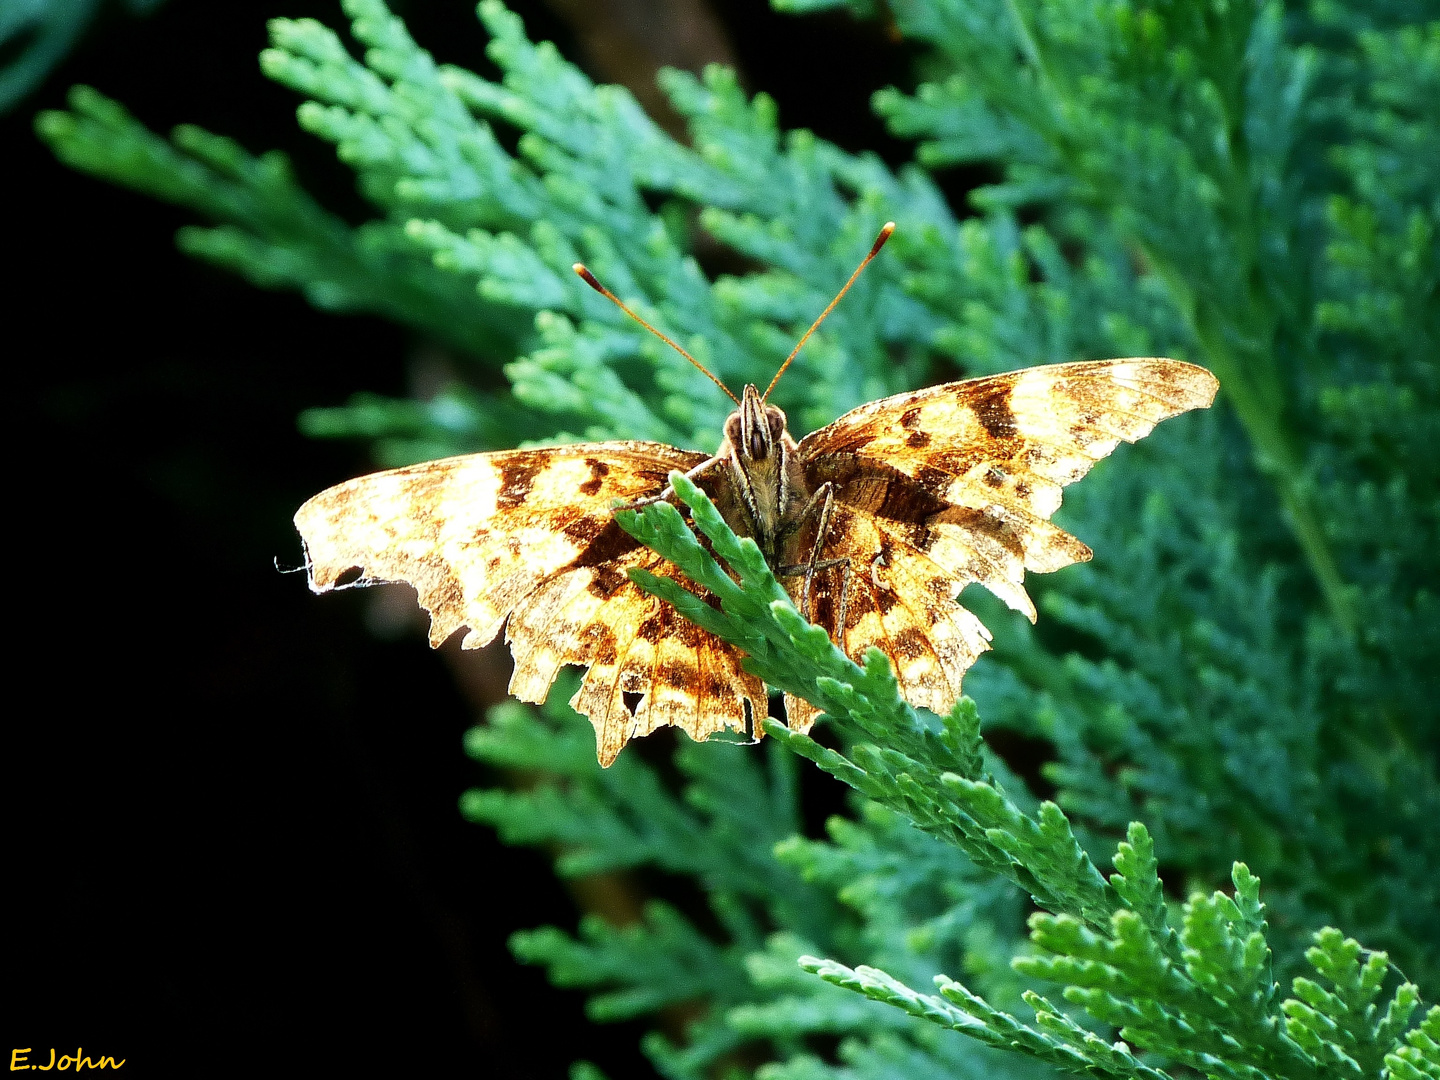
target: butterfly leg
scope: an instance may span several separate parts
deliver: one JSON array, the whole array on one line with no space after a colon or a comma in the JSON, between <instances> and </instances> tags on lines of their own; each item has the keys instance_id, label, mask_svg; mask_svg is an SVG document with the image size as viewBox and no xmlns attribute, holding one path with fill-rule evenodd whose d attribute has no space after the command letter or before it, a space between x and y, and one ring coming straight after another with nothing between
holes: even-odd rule
<instances>
[{"instance_id":1,"label":"butterfly leg","mask_svg":"<svg viewBox=\"0 0 1440 1080\"><path fill-rule=\"evenodd\" d=\"M811 597L814 576L817 571L838 566L842 567L842 581L839 629L843 632L848 596L848 588L851 569L849 557L825 560L819 558L827 537L834 506L834 487L829 481L819 487L801 512L794 527L797 531L808 518L818 510L820 517L814 544L808 562L791 567L782 567L779 573L783 576L804 575L801 604L801 612L808 619L812 618Z\"/></svg>"},{"instance_id":2,"label":"butterfly leg","mask_svg":"<svg viewBox=\"0 0 1440 1080\"><path fill-rule=\"evenodd\" d=\"M842 580L842 614L844 609L845 592L848 587L851 560L847 557L821 560L812 566L808 563L783 566L776 571L776 577L807 577L807 589L802 595L801 611L808 620L813 615L809 610L809 600L808 583L815 572L839 566L844 568L844 576Z\"/></svg>"},{"instance_id":3,"label":"butterfly leg","mask_svg":"<svg viewBox=\"0 0 1440 1080\"><path fill-rule=\"evenodd\" d=\"M632 501L612 508L611 513L623 510L635 510L667 499L674 495L673 485L667 483L663 489L657 494ZM684 473L685 477L692 482L719 463L723 459L717 455L702 462Z\"/></svg>"},{"instance_id":4,"label":"butterfly leg","mask_svg":"<svg viewBox=\"0 0 1440 1080\"><path fill-rule=\"evenodd\" d=\"M812 565L807 563L781 567L776 572L778 577L805 576L806 582L802 597L801 612L807 620L813 619L813 613L810 609L810 583L815 572L839 566L842 572L838 620L835 625L835 633L842 648L848 608L848 593L852 574L850 557L843 557L834 559L820 560Z\"/></svg>"},{"instance_id":5,"label":"butterfly leg","mask_svg":"<svg viewBox=\"0 0 1440 1080\"><path fill-rule=\"evenodd\" d=\"M833 511L834 502L833 485L829 482L824 482L817 490L800 517L802 521L818 503L822 506L814 544L808 561L803 590L802 612L810 619L810 598L814 574L819 569L820 555L826 539ZM848 559L845 559L846 572L848 576ZM842 585L842 606L845 591ZM840 625L843 633L843 620Z\"/></svg>"}]
</instances>

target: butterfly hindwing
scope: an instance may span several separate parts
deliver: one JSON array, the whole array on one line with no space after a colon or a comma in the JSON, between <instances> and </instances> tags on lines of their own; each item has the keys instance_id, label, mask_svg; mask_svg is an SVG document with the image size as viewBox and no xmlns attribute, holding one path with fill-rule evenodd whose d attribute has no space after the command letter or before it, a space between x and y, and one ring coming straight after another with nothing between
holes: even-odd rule
<instances>
[{"instance_id":1,"label":"butterfly hindwing","mask_svg":"<svg viewBox=\"0 0 1440 1080\"><path fill-rule=\"evenodd\" d=\"M813 621L827 629L848 655L860 662L872 645L888 655L901 695L912 704L943 712L959 696L960 676L987 647L989 633L973 614L953 600L966 583L994 571L982 552L956 545L958 528L947 519L954 511L903 474L881 463L828 458L815 464L806 480L834 485L836 496L805 613ZM816 527L801 530L788 553L793 564L804 564L815 543ZM810 720L813 709L787 697L787 717ZM785 580L799 606L806 603L803 574Z\"/></svg>"},{"instance_id":2,"label":"butterfly hindwing","mask_svg":"<svg viewBox=\"0 0 1440 1080\"><path fill-rule=\"evenodd\" d=\"M659 493L671 469L689 469L706 456L655 443L615 442L461 456L365 476L327 490L303 505L294 520L305 541L311 588L320 593L347 584L402 581L413 585L431 618L431 643L437 645L465 626L464 648L477 648L492 641L505 623L516 666L509 690L523 701L542 702L562 665L579 664L589 668L571 705L590 718L596 729L599 758L608 765L629 738L666 724L681 726L697 740L723 728L744 730L754 715L764 716L766 696L762 682L741 670L739 653L631 583L625 571L637 566L696 590L659 556L638 544L614 523L611 503ZM360 579L345 581L358 568Z\"/></svg>"},{"instance_id":3,"label":"butterfly hindwing","mask_svg":"<svg viewBox=\"0 0 1440 1080\"><path fill-rule=\"evenodd\" d=\"M1047 572L1091 557L1087 546L1048 521L1060 503L1060 492L1123 441L1135 442L1165 418L1210 404L1218 384L1205 369L1172 360L1137 359L1053 365L938 386L863 405L803 439L798 447L811 492L831 483L835 505L820 551L820 562L833 564L813 575L811 615L858 662L872 644L889 654L903 695L913 704L945 712L959 695L961 676L987 644L989 634L954 598L970 582L978 582L1033 621L1036 611L1023 586L1024 571ZM813 549L816 530L813 526L797 533L786 559L803 564ZM786 581L800 600L803 578Z\"/></svg>"},{"instance_id":4,"label":"butterfly hindwing","mask_svg":"<svg viewBox=\"0 0 1440 1080\"><path fill-rule=\"evenodd\" d=\"M589 718L596 731L598 758L607 767L630 738L648 734L660 726L675 725L700 742L721 729L749 731L758 715L764 717L768 698L762 681L742 670L739 651L681 617L670 605L636 587L625 573L635 567L671 581L708 600L711 594L687 580L677 568L623 532L606 511L594 524L602 525L593 567L588 550L570 568L545 580L524 603L511 613L506 635L517 663L509 691L520 700L541 701L563 663L589 665L570 706Z\"/></svg>"}]
</instances>

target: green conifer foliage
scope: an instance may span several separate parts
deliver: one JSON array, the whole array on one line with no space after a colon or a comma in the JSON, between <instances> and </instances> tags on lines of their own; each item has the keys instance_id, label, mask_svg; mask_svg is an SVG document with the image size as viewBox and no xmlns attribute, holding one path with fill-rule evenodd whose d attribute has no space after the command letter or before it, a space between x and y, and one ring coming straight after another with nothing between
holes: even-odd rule
<instances>
[{"instance_id":1,"label":"green conifer foliage","mask_svg":"<svg viewBox=\"0 0 1440 1080\"><path fill-rule=\"evenodd\" d=\"M714 1077L757 1061L764 1080L962 1077L1440 1077L1440 978L1440 814L1434 672L1440 669L1440 302L1440 24L1417 4L996 0L776 0L794 12L849 5L857 17L886 20L925 51L917 87L878 93L874 105L917 154L902 170L780 126L772 100L746 96L726 69L661 77L691 136L676 142L619 87L596 86L494 0L479 4L500 81L434 62L378 0L344 0L354 45L318 22L274 20L262 70L303 97L298 119L354 169L374 218L353 228L306 196L276 152L253 156L225 138L183 126L165 141L95 91L77 87L69 110L38 117L40 133L67 163L191 209L207 223L181 232L185 251L331 310L379 312L446 343L467 359L455 383L425 402L364 397L301 417L310 433L371 439L384 462L571 437L656 439L709 449L727 406L697 372L588 289L568 269L578 259L731 384L764 381L889 218L899 231L776 390L795 430L807 430L866 400L943 378L1088 357L1168 354L1208 365L1222 380L1221 404L1121 451L1068 494L1061 521L1097 551L1095 562L1030 582L1043 613L1037 628L966 592L996 636L948 717L905 705L882 654L855 665L797 613L751 541L737 539L698 489L676 479L680 502L623 515L622 525L721 598L718 611L659 578L638 581L747 654L751 671L826 710L815 739L767 722L768 746L682 745L670 776L628 750L610 771L597 768L588 726L562 705L498 707L467 742L473 757L536 782L467 792L461 810L511 842L552 850L561 876L644 869L698 885L709 912L653 901L634 925L527 930L512 939L516 955L588 994L594 1018L656 1017L646 1052L666 1077ZM852 812L805 837L798 792L824 772L853 788ZM989 747L997 731L1052 746L1043 801ZM1000 179L950 207L930 174L958 163L986 163ZM699 238L725 245L761 270L709 280L693 256Z\"/></svg>"},{"instance_id":2,"label":"green conifer foliage","mask_svg":"<svg viewBox=\"0 0 1440 1080\"><path fill-rule=\"evenodd\" d=\"M40 84L48 72L56 66L75 45L103 5L101 0L11 0L0 9L0 74L0 114L13 107ZM123 4L114 4L134 15L143 16L159 6L164 0L123 0Z\"/></svg>"}]
</instances>

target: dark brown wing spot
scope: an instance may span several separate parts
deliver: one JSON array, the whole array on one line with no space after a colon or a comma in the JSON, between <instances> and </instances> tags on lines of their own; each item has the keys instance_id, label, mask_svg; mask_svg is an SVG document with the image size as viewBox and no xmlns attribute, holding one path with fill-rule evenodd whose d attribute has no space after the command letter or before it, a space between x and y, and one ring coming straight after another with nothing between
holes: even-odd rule
<instances>
[{"instance_id":1,"label":"dark brown wing spot","mask_svg":"<svg viewBox=\"0 0 1440 1080\"><path fill-rule=\"evenodd\" d=\"M912 430L906 439L906 446L913 449L919 449L928 445L932 441L930 436L927 432L920 430Z\"/></svg>"},{"instance_id":2,"label":"dark brown wing spot","mask_svg":"<svg viewBox=\"0 0 1440 1080\"><path fill-rule=\"evenodd\" d=\"M927 640L923 633L913 627L905 627L893 639L895 651L899 657L906 659L913 659L925 654L929 649Z\"/></svg>"},{"instance_id":3,"label":"dark brown wing spot","mask_svg":"<svg viewBox=\"0 0 1440 1080\"><path fill-rule=\"evenodd\" d=\"M601 489L604 477L609 474L610 468L605 463L593 458L586 458L585 462L591 473L590 478L580 484L580 492L585 495L592 496L598 493Z\"/></svg>"},{"instance_id":4,"label":"dark brown wing spot","mask_svg":"<svg viewBox=\"0 0 1440 1080\"><path fill-rule=\"evenodd\" d=\"M675 689L683 689L692 682L694 671L692 667L682 662L670 662L663 665L659 674L660 681L669 687Z\"/></svg>"},{"instance_id":5,"label":"dark brown wing spot","mask_svg":"<svg viewBox=\"0 0 1440 1080\"><path fill-rule=\"evenodd\" d=\"M522 504L529 495L536 477L545 467L547 463L546 455L541 452L516 456L508 460L501 473L501 482L496 501L498 507L511 509Z\"/></svg>"},{"instance_id":6,"label":"dark brown wing spot","mask_svg":"<svg viewBox=\"0 0 1440 1080\"><path fill-rule=\"evenodd\" d=\"M623 530L610 518L595 516L579 519L566 528L565 533L570 538L587 545L573 561L571 565L578 567L596 566L616 560L640 547L640 543Z\"/></svg>"},{"instance_id":7,"label":"dark brown wing spot","mask_svg":"<svg viewBox=\"0 0 1440 1080\"><path fill-rule=\"evenodd\" d=\"M937 495L948 490L953 477L949 472L926 465L920 469L916 476L916 481L928 494Z\"/></svg>"},{"instance_id":8,"label":"dark brown wing spot","mask_svg":"<svg viewBox=\"0 0 1440 1080\"><path fill-rule=\"evenodd\" d=\"M1004 485L1006 478L1006 474L1003 469L992 465L984 473L982 479L987 485L998 488Z\"/></svg>"},{"instance_id":9,"label":"dark brown wing spot","mask_svg":"<svg viewBox=\"0 0 1440 1080\"><path fill-rule=\"evenodd\" d=\"M564 536L583 548L589 547L606 529L611 522L608 518L590 515L580 517L569 523L562 530Z\"/></svg>"},{"instance_id":10,"label":"dark brown wing spot","mask_svg":"<svg viewBox=\"0 0 1440 1080\"><path fill-rule=\"evenodd\" d=\"M683 645L693 648L699 644L705 632L686 619L672 617L673 611L668 605L662 605L656 612L642 621L637 630L637 638L655 644L668 637L678 639Z\"/></svg>"},{"instance_id":11,"label":"dark brown wing spot","mask_svg":"<svg viewBox=\"0 0 1440 1080\"><path fill-rule=\"evenodd\" d=\"M967 404L989 436L995 439L1008 440L1015 436L1015 418L1010 405L1011 387L1006 380L997 380L969 398Z\"/></svg>"},{"instance_id":12,"label":"dark brown wing spot","mask_svg":"<svg viewBox=\"0 0 1440 1080\"><path fill-rule=\"evenodd\" d=\"M586 588L589 593L600 598L605 599L610 597L629 581L626 575L612 565L600 565L593 568L591 580Z\"/></svg>"},{"instance_id":13,"label":"dark brown wing spot","mask_svg":"<svg viewBox=\"0 0 1440 1080\"><path fill-rule=\"evenodd\" d=\"M900 423L905 429L910 430L916 428L919 422L920 415L922 410L920 406L915 406L906 410L902 415L900 419Z\"/></svg>"}]
</instances>

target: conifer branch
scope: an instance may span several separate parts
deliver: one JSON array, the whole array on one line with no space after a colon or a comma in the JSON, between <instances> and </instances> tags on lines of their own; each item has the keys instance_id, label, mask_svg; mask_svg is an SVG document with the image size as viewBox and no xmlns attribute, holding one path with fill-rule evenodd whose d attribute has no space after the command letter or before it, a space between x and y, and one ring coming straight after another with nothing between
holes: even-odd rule
<instances>
[{"instance_id":1,"label":"conifer branch","mask_svg":"<svg viewBox=\"0 0 1440 1080\"><path fill-rule=\"evenodd\" d=\"M738 584L700 543L675 507L663 502L616 515L621 526L720 599L719 611L673 582L636 569L629 573L638 586L673 604L681 614L747 653L746 668L773 686L806 699L859 741L844 755L769 719L764 722L765 731L876 802L896 809L920 827L956 845L981 866L1011 879L1050 911L1071 912L1099 926L1107 923L1120 903L1112 886L1099 874L1075 838L1062 811L1052 803L1042 803L1036 816L1025 815L980 769L979 720L973 702L963 698L934 731L900 696L886 656L871 648L864 669L845 656L822 629L806 622L775 578L754 540L738 538L703 492L679 472L671 472L670 483L715 552L739 578Z\"/></svg>"}]
</instances>

